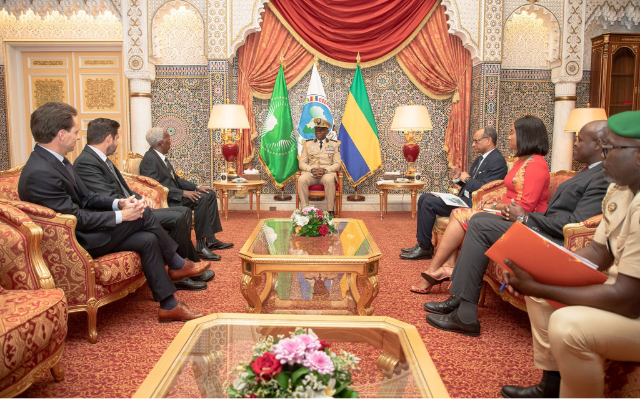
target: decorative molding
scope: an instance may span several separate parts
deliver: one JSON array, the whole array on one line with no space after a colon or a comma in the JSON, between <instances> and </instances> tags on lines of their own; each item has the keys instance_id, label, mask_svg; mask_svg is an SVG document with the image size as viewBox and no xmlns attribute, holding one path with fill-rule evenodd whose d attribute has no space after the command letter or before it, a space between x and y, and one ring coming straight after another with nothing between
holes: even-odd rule
<instances>
[{"instance_id":1,"label":"decorative molding","mask_svg":"<svg viewBox=\"0 0 640 399\"><path fill-rule=\"evenodd\" d=\"M512 13L505 24L503 48L503 68L549 69L551 63L559 59L559 50L560 28L555 16L545 8L534 5L524 6Z\"/></svg>"},{"instance_id":2,"label":"decorative molding","mask_svg":"<svg viewBox=\"0 0 640 399\"><path fill-rule=\"evenodd\" d=\"M175 0L166 3L157 10L152 22L151 35L152 55L157 58L157 63L165 65L206 65L204 22L201 14L188 3L181 0Z\"/></svg>"},{"instance_id":3,"label":"decorative molding","mask_svg":"<svg viewBox=\"0 0 640 399\"><path fill-rule=\"evenodd\" d=\"M230 59L233 58L237 50L245 41L247 36L254 32L260 31L260 25L264 11L264 7L268 0L227 0L227 6L227 52L224 58Z\"/></svg>"},{"instance_id":4,"label":"decorative molding","mask_svg":"<svg viewBox=\"0 0 640 399\"><path fill-rule=\"evenodd\" d=\"M483 51L483 62L500 62L502 58L502 46L503 36L502 32L503 18L503 5L502 0L485 0L484 15L485 15L484 26Z\"/></svg>"},{"instance_id":5,"label":"decorative molding","mask_svg":"<svg viewBox=\"0 0 640 399\"><path fill-rule=\"evenodd\" d=\"M583 73L583 65L584 43L583 45L585 25L586 0L565 0L565 18L563 31L561 65L552 69L552 81L555 83L567 83L572 82L574 86L573 92L569 95L575 95L575 84L581 80ZM556 86L556 95L561 95L557 91Z\"/></svg>"},{"instance_id":6,"label":"decorative molding","mask_svg":"<svg viewBox=\"0 0 640 399\"><path fill-rule=\"evenodd\" d=\"M564 15L563 9L564 7L564 0L538 0L534 2L530 0L504 0L504 19L505 21L509 19L513 13L522 7L527 7L533 4L540 8L544 8L549 13L553 14L557 21L563 21Z\"/></svg>"},{"instance_id":7,"label":"decorative molding","mask_svg":"<svg viewBox=\"0 0 640 399\"><path fill-rule=\"evenodd\" d=\"M4 10L0 10L0 46L3 40L12 39L38 39L75 40L79 39L114 40L123 40L123 28L117 17L108 11L96 17L86 14L83 10L69 17L55 10L44 18L30 10L29 8L18 18ZM0 64L5 64L2 52L0 50Z\"/></svg>"},{"instance_id":8,"label":"decorative molding","mask_svg":"<svg viewBox=\"0 0 640 399\"><path fill-rule=\"evenodd\" d=\"M464 47L470 52L473 63L477 64L481 62L481 57L479 45L481 38L482 13L480 13L481 7L481 2L477 0L443 0L440 4L446 8L445 14L448 16L447 22L449 26L448 33L456 36L460 38Z\"/></svg>"},{"instance_id":9,"label":"decorative molding","mask_svg":"<svg viewBox=\"0 0 640 399\"><path fill-rule=\"evenodd\" d=\"M136 96L141 97L140 93L141 94L146 94L151 93L151 89L152 79L143 79L129 78L129 83L131 96L135 97ZM134 93L138 95L133 96Z\"/></svg>"},{"instance_id":10,"label":"decorative molding","mask_svg":"<svg viewBox=\"0 0 640 399\"><path fill-rule=\"evenodd\" d=\"M207 6L208 18L207 41L207 53L209 59L226 59L227 55L226 51L227 47L227 0L208 0Z\"/></svg>"},{"instance_id":11,"label":"decorative molding","mask_svg":"<svg viewBox=\"0 0 640 399\"><path fill-rule=\"evenodd\" d=\"M573 101L575 102L577 98L576 96L556 96L553 101L555 102L562 101Z\"/></svg>"},{"instance_id":12,"label":"decorative molding","mask_svg":"<svg viewBox=\"0 0 640 399\"><path fill-rule=\"evenodd\" d=\"M208 76L208 70L207 66L203 65L170 66L163 65L161 66L156 66L156 77L162 77L169 76L174 77L178 76L185 77L204 77Z\"/></svg>"},{"instance_id":13,"label":"decorative molding","mask_svg":"<svg viewBox=\"0 0 640 399\"><path fill-rule=\"evenodd\" d=\"M586 20L585 26L589 26L594 20L605 29L609 26L613 25L617 22L629 29L640 24L640 5L637 1L625 0L604 0L604 2L600 1L587 1Z\"/></svg>"},{"instance_id":14,"label":"decorative molding","mask_svg":"<svg viewBox=\"0 0 640 399\"><path fill-rule=\"evenodd\" d=\"M502 80L517 80L521 81L530 80L551 80L551 70L545 70L541 69L537 70L529 69L506 69L502 68L500 72ZM501 65L504 67L504 64Z\"/></svg>"},{"instance_id":15,"label":"decorative molding","mask_svg":"<svg viewBox=\"0 0 640 399\"><path fill-rule=\"evenodd\" d=\"M0 10L5 10L10 14L19 16L30 10L37 15L44 19L49 14L55 11L70 18L81 11L96 18L100 15L104 14L108 11L121 20L121 0L27 0L8 0L0 2Z\"/></svg>"},{"instance_id":16,"label":"decorative molding","mask_svg":"<svg viewBox=\"0 0 640 399\"><path fill-rule=\"evenodd\" d=\"M127 10L126 14L123 18L123 27L126 34L123 43L123 50L125 70L125 76L130 79L143 78L155 74L153 64L149 62L148 32L147 9L147 0L124 0L123 7Z\"/></svg>"}]
</instances>

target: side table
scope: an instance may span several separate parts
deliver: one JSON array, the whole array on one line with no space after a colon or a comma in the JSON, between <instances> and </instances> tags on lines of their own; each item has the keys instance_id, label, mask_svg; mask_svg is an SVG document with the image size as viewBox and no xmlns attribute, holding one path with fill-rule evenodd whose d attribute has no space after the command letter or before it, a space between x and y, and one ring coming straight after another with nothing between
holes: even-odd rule
<instances>
[{"instance_id":1,"label":"side table","mask_svg":"<svg viewBox=\"0 0 640 399\"><path fill-rule=\"evenodd\" d=\"M228 218L228 190L239 190L246 189L249 193L249 199L250 213L253 209L253 193L255 192L256 196L257 214L258 220L260 217L260 195L262 187L266 182L262 180L254 180L256 181L247 180L246 182L236 183L235 182L219 181L214 182L215 187L218 191L222 191L222 196L220 196L221 211L224 211L225 222Z\"/></svg>"},{"instance_id":2,"label":"side table","mask_svg":"<svg viewBox=\"0 0 640 399\"><path fill-rule=\"evenodd\" d=\"M412 219L415 218L416 212L416 201L417 191L423 188L426 183L422 181L412 181L408 182L391 182L376 184L380 193L380 219L383 219L383 211L386 215L388 206L388 190L406 190L411 192L411 215Z\"/></svg>"}]
</instances>

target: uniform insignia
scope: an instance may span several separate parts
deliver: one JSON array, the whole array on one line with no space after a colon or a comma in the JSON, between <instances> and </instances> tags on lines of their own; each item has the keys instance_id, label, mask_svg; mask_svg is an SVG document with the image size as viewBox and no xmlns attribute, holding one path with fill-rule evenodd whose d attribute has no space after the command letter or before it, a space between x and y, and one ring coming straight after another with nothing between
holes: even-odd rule
<instances>
[{"instance_id":1,"label":"uniform insignia","mask_svg":"<svg viewBox=\"0 0 640 399\"><path fill-rule=\"evenodd\" d=\"M607 208L610 213L614 212L617 208L617 204L615 203L609 203Z\"/></svg>"},{"instance_id":2,"label":"uniform insignia","mask_svg":"<svg viewBox=\"0 0 640 399\"><path fill-rule=\"evenodd\" d=\"M333 151L336 149L332 146L328 146L327 149L327 151Z\"/></svg>"}]
</instances>

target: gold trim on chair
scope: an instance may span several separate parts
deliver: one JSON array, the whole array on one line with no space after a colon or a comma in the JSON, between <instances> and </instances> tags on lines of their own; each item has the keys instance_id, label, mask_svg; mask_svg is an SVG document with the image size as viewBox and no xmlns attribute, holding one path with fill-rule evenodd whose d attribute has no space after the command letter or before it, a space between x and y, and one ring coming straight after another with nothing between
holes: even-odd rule
<instances>
[{"instance_id":1,"label":"gold trim on chair","mask_svg":"<svg viewBox=\"0 0 640 399\"><path fill-rule=\"evenodd\" d=\"M133 152L128 152L124 160L123 165L123 171L127 173L132 174L132 171L129 170L129 161L133 159L141 159L144 157L143 156L137 153Z\"/></svg>"}]
</instances>

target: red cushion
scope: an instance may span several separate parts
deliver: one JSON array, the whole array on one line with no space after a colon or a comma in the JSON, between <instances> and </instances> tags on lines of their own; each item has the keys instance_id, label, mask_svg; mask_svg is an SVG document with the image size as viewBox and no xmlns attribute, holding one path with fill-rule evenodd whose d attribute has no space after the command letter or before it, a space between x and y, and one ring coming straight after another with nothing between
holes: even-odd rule
<instances>
[{"instance_id":1,"label":"red cushion","mask_svg":"<svg viewBox=\"0 0 640 399\"><path fill-rule=\"evenodd\" d=\"M324 186L320 184L314 184L316 185L312 185L309 187L309 191L324 191ZM339 185L340 184L336 183L336 190L339 190Z\"/></svg>"}]
</instances>

